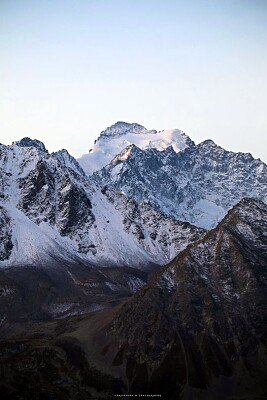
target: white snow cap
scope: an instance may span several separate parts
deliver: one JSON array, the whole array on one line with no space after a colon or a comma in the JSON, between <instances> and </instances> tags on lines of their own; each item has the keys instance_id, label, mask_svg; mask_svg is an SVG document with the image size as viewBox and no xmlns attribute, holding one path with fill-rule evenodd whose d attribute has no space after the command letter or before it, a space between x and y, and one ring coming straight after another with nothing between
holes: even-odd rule
<instances>
[{"instance_id":1,"label":"white snow cap","mask_svg":"<svg viewBox=\"0 0 267 400\"><path fill-rule=\"evenodd\" d=\"M155 148L161 152L171 145L176 153L183 150L193 143L189 137L185 133L178 129L158 131L154 130L148 130L144 127L136 123L128 123L119 121L102 132L89 153L82 156L78 161L86 173L90 175L94 172L99 170L109 163L112 159L129 145L133 144L143 150L150 148Z\"/></svg>"}]
</instances>

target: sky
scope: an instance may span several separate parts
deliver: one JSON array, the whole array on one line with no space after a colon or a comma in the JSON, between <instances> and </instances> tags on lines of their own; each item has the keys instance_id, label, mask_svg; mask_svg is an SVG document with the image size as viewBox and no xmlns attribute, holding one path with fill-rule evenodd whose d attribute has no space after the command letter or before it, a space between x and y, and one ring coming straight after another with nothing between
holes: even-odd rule
<instances>
[{"instance_id":1,"label":"sky","mask_svg":"<svg viewBox=\"0 0 267 400\"><path fill-rule=\"evenodd\" d=\"M228 150L250 152L255 157L267 161L267 0L48 0L0 0L0 142L6 144L26 136L42 140L51 152L65 147L75 158L87 152L100 132L117 121L137 122L149 129L181 129L197 143L209 138Z\"/></svg>"}]
</instances>

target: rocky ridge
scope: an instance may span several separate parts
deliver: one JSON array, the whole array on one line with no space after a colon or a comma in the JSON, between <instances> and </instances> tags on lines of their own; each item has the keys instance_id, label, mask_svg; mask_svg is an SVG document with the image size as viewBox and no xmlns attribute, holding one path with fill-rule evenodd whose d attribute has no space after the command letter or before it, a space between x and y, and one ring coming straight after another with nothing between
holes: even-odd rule
<instances>
[{"instance_id":1,"label":"rocky ridge","mask_svg":"<svg viewBox=\"0 0 267 400\"><path fill-rule=\"evenodd\" d=\"M245 198L231 210L219 225L196 243L191 245L159 272L149 284L142 289L120 309L113 319L109 333L111 343L116 336L118 352L113 361L113 367L121 368L125 365L126 373L125 377L130 393L160 393L169 399L185 399L189 398L210 399L227 399L245 396L263 399L266 392L267 309L266 305L267 295L267 206L262 201Z\"/></svg>"},{"instance_id":2,"label":"rocky ridge","mask_svg":"<svg viewBox=\"0 0 267 400\"><path fill-rule=\"evenodd\" d=\"M10 146L1 145L1 206L6 216L11 222L9 232L13 245L10 257L5 263L12 265L24 263L46 263L48 257L58 254L63 258L73 260L77 257L98 265L127 265L143 267L150 264L162 264L173 257L191 241L197 239L204 231L176 221L162 215L147 204L140 205L121 194L117 194L111 190L100 189L90 182L77 162L64 150L50 155L38 142L35 147L34 143L23 139L21 143ZM162 228L157 221L162 218ZM167 238L166 231L171 233Z\"/></svg>"},{"instance_id":3,"label":"rocky ridge","mask_svg":"<svg viewBox=\"0 0 267 400\"><path fill-rule=\"evenodd\" d=\"M255 197L267 201L267 166L260 160L255 159L248 153L236 153L225 150L209 139L197 145L187 140L187 146L177 153L170 142L166 149L150 148L143 149L134 144L129 144L119 153L103 168L93 173L91 180L99 185L106 185L117 191L121 191L138 202L145 200L165 214L179 220L187 221L195 225L208 229L213 228L224 217L228 210L245 196Z\"/></svg>"},{"instance_id":4,"label":"rocky ridge","mask_svg":"<svg viewBox=\"0 0 267 400\"><path fill-rule=\"evenodd\" d=\"M198 239L205 231L163 215L144 202L140 204L122 194L116 194L112 189L96 187L88 178L76 160L65 150L50 154L41 142L27 138L8 146L0 145L0 308L0 327L7 321L60 317L103 309L131 295L146 283L150 271L167 262L192 241Z\"/></svg>"},{"instance_id":5,"label":"rocky ridge","mask_svg":"<svg viewBox=\"0 0 267 400\"><path fill-rule=\"evenodd\" d=\"M103 131L95 142L93 148L89 150L89 153L82 156L78 161L85 172L89 175L99 170L110 162L117 155L127 147L132 144L136 145L141 149L146 149L155 148L159 150L163 150L172 145L176 152L183 150L193 143L188 136L178 129L161 131L149 130L140 125L135 123L131 124L123 122L118 122L104 131Z\"/></svg>"},{"instance_id":6,"label":"rocky ridge","mask_svg":"<svg viewBox=\"0 0 267 400\"><path fill-rule=\"evenodd\" d=\"M108 258L102 258L110 268L103 274L101 270L102 263L94 260L95 248L88 233L96 218L92 211L91 196L96 192L77 163L65 150L49 156L44 146L38 142L27 139L11 146L0 146L1 173L0 178L1 195L0 206L0 328L11 322L39 319L48 319L98 310L112 305L123 298L130 296L147 281L147 273L131 268L126 268L124 264L115 266L114 259L109 263Z\"/></svg>"}]
</instances>

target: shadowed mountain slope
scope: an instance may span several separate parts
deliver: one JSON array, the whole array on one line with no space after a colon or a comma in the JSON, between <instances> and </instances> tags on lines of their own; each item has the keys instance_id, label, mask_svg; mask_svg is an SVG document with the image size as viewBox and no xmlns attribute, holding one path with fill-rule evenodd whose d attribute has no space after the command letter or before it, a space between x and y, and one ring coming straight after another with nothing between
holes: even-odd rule
<instances>
[{"instance_id":1,"label":"shadowed mountain slope","mask_svg":"<svg viewBox=\"0 0 267 400\"><path fill-rule=\"evenodd\" d=\"M10 400L10 395L18 392L14 378L21 380L20 390L28 400L34 388L41 388L56 400L70 395L75 399L112 399L117 394L160 394L164 400L199 400L266 399L267 385L267 206L259 200L245 198L231 210L220 224L197 242L191 245L173 260L170 264L158 271L148 284L122 305L104 312L56 321L47 324L31 325L31 333L27 333L30 325L16 325L8 327L2 332L1 351L3 377L0 381ZM54 367L54 376L52 380L37 363L38 357L42 358L47 369ZM35 364L37 374L30 374ZM22 381L23 376L29 380ZM49 351L50 357L45 356Z\"/></svg>"},{"instance_id":2,"label":"shadowed mountain slope","mask_svg":"<svg viewBox=\"0 0 267 400\"><path fill-rule=\"evenodd\" d=\"M216 398L229 399L239 395L263 399L267 389L267 347L267 206L260 201L245 198L231 210L218 227L206 234L204 238L189 247L179 255L130 300L121 309L112 322L111 335L113 341L115 336L119 347L116 360L126 365L125 376L132 392L164 393L167 399L191 398L208 399Z\"/></svg>"}]
</instances>

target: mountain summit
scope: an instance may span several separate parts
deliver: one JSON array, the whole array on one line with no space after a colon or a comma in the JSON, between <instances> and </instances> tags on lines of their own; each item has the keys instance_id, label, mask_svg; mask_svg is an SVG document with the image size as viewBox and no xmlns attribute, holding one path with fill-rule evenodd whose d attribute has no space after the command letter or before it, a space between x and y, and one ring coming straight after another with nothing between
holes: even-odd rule
<instances>
[{"instance_id":1,"label":"mountain summit","mask_svg":"<svg viewBox=\"0 0 267 400\"><path fill-rule=\"evenodd\" d=\"M154 148L160 151L164 150L170 146L172 146L175 152L178 152L193 144L190 138L178 129L158 131L154 130L148 130L144 127L136 123L128 123L119 121L102 132L99 137L95 142L93 147L88 154L83 155L78 161L86 173L89 175L99 170L112 161L112 159L129 145L133 144L143 150Z\"/></svg>"},{"instance_id":2,"label":"mountain summit","mask_svg":"<svg viewBox=\"0 0 267 400\"><path fill-rule=\"evenodd\" d=\"M15 145L21 147L34 147L39 150L43 152L47 152L45 145L40 141L36 139L32 139L28 137L25 137L21 139L21 140L13 142L12 145Z\"/></svg>"},{"instance_id":3,"label":"mountain summit","mask_svg":"<svg viewBox=\"0 0 267 400\"><path fill-rule=\"evenodd\" d=\"M119 192L123 193L139 202L145 199L162 212L176 219L186 221L203 228L208 229L215 227L220 220L224 217L228 210L246 196L258 198L266 202L267 198L267 166L262 161L255 159L248 153L237 153L225 150L210 140L206 140L196 145L180 131L165 131L145 137L155 136L159 139L144 147L137 143L138 149L128 147L120 152L104 167L100 170L95 172L91 178L96 183L101 186L108 186ZM163 147L159 138L162 134ZM181 151L177 151L176 145ZM165 147L169 142L169 147Z\"/></svg>"},{"instance_id":4,"label":"mountain summit","mask_svg":"<svg viewBox=\"0 0 267 400\"><path fill-rule=\"evenodd\" d=\"M100 137L99 138L107 137L124 135L128 133L133 133L137 134L142 133L156 133L156 131L149 131L143 126L139 124L135 123L129 123L121 121L117 122L100 133Z\"/></svg>"}]
</instances>

